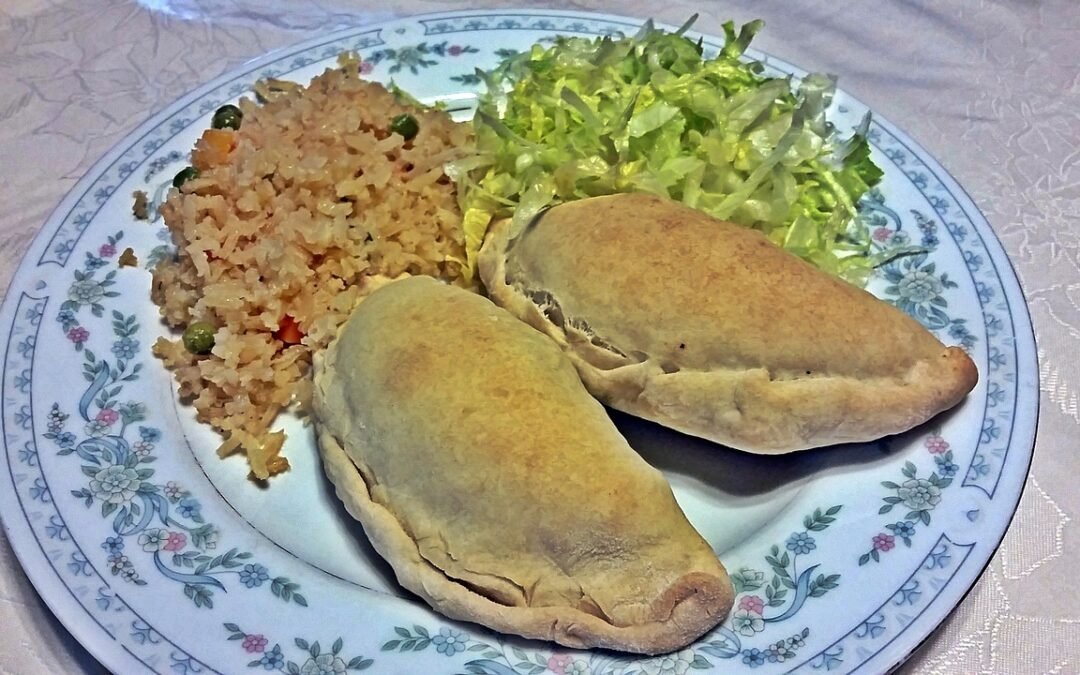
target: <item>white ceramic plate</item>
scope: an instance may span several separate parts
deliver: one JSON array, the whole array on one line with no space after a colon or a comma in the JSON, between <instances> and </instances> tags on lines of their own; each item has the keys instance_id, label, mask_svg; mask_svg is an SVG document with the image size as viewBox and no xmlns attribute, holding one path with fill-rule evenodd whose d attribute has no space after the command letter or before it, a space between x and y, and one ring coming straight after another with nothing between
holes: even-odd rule
<instances>
[{"instance_id":1,"label":"white ceramic plate","mask_svg":"<svg viewBox=\"0 0 1080 675\"><path fill-rule=\"evenodd\" d=\"M1019 499L1031 457L1037 411L1037 372L1031 326L1021 291L1000 245L971 201L935 160L879 116L871 130L875 156L887 177L866 207L879 247L920 242L930 253L892 264L871 283L872 291L916 316L947 343L965 345L978 365L981 381L961 407L922 428L882 443L766 459L737 453L620 416L617 420L635 447L665 471L691 521L713 545L735 578L738 594L731 618L683 652L655 659L569 651L445 620L402 592L357 525L340 508L319 471L311 431L288 419L290 471L264 491L245 481L245 462L216 460L217 438L174 400L171 376L150 356L149 347L163 329L148 295L151 262L167 251L162 223L136 222L131 215L131 193L140 188L159 198L216 107L247 92L257 79L270 76L307 81L347 48L361 53L372 78L395 81L424 100L446 99L467 107L476 84L474 67L489 68L505 53L561 32L587 35L635 33L641 20L579 13L538 11L442 13L347 30L268 56L193 93L149 121L94 167L44 225L11 285L3 310L2 422L5 448L0 506L9 538L31 580L59 618L99 660L116 672L233 673L246 671L424 673L680 675L686 672L884 671L902 661L964 597L1000 542ZM865 107L842 93L834 103L834 119L844 131L856 123ZM141 266L118 268L118 253L130 245ZM801 72L766 55L751 53L777 72ZM706 50L715 50L721 41L706 37Z\"/></svg>"}]
</instances>

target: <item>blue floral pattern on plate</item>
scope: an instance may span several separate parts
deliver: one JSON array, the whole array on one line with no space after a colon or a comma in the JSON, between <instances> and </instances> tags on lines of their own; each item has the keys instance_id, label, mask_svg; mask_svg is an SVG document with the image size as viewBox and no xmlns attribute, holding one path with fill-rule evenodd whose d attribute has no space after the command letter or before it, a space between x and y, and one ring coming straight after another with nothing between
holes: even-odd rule
<instances>
[{"instance_id":1,"label":"blue floral pattern on plate","mask_svg":"<svg viewBox=\"0 0 1080 675\"><path fill-rule=\"evenodd\" d=\"M310 78L345 49L359 52L371 78L390 79L428 100L457 94L460 102L480 83L470 74L530 42L560 34L617 35L636 32L637 20L575 12L450 12L343 31L274 55L208 85L150 121L89 173L47 223L17 274L4 306L5 343L2 408L7 467L0 503L14 545L35 584L69 627L114 669L188 673L264 670L292 673L383 672L648 675L700 672L876 672L897 663L940 621L973 582L1005 531L1030 459L1034 417L1034 350L1020 289L992 232L959 187L925 152L879 117L870 138L887 174L882 187L864 199L862 212L878 249L915 245L923 252L898 258L879 269L870 290L915 317L946 342L967 348L979 365L982 382L963 409L939 424L859 451L873 460L860 467L858 486L827 470L837 451L760 528L721 551L736 586L736 607L724 623L682 652L643 658L564 650L446 621L425 609L327 574L253 527L216 489L214 467L201 467L185 445L192 441L170 396L172 380L148 355L157 324L145 269L171 250L158 222L129 224L131 190L147 191L153 213L214 108L245 93L259 77ZM863 107L841 92L836 107L839 126L855 124ZM796 67L755 53L772 72L802 74ZM137 268L120 268L117 255L129 246L142 262ZM705 36L705 50L716 50L718 41Z\"/></svg>"}]
</instances>

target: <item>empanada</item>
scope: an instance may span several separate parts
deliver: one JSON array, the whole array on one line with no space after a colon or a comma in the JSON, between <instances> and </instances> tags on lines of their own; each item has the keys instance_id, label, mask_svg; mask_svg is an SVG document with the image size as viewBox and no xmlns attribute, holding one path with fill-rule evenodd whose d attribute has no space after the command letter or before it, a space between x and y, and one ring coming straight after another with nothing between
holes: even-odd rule
<instances>
[{"instance_id":1,"label":"empanada","mask_svg":"<svg viewBox=\"0 0 1080 675\"><path fill-rule=\"evenodd\" d=\"M552 337L572 360L589 391L610 406L731 447L759 453L779 453L845 442L865 441L907 430L958 403L977 382L977 369L963 349L944 347L933 335L905 313L862 290L826 274L769 242L760 232L717 220L670 200L639 193L593 198L555 206L515 233L509 220L494 225L479 255L479 273L493 301Z\"/></svg>"},{"instance_id":2,"label":"empanada","mask_svg":"<svg viewBox=\"0 0 1080 675\"><path fill-rule=\"evenodd\" d=\"M709 630L727 615L734 597L730 581L716 555L685 518L662 474L639 457L621 436L600 404L584 389L572 365L553 342L482 297L420 276L390 283L362 302L327 352L316 359L315 404L319 441L326 471L350 513L361 521L376 550L392 564L400 583L449 617L477 622L498 630L583 648L594 646L649 654L677 649Z\"/></svg>"}]
</instances>

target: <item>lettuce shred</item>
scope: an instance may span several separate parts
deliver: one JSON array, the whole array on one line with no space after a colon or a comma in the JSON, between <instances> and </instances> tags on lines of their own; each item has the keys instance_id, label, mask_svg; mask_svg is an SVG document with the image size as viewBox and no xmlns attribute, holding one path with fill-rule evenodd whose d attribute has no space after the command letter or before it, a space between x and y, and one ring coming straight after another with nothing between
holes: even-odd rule
<instances>
[{"instance_id":1,"label":"lettuce shred","mask_svg":"<svg viewBox=\"0 0 1080 675\"><path fill-rule=\"evenodd\" d=\"M743 61L743 52L763 23L755 20L737 31L731 22L724 24L725 43L713 59L703 58L703 47L682 34L654 29L650 21L631 39L559 37L550 46L536 45L480 75L486 84L474 119L478 151L449 165L448 172L457 183L463 212L469 275L488 226L497 219L512 217L519 226L550 205L586 197L642 190L666 196L720 218L762 231L775 243L826 271L863 286L874 264L868 232L855 216L859 198L881 180L882 172L872 161L866 136L869 115L850 137L842 139L825 117L835 90L835 78L813 73L794 85L790 78L765 77L761 63Z\"/></svg>"}]
</instances>

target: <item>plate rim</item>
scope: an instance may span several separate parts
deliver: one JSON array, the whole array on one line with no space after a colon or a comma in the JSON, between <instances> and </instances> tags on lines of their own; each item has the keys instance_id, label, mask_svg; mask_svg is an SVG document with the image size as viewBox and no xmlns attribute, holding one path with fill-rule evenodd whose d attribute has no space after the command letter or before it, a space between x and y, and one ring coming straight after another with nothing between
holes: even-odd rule
<instances>
[{"instance_id":1,"label":"plate rim","mask_svg":"<svg viewBox=\"0 0 1080 675\"><path fill-rule=\"evenodd\" d=\"M39 262L32 259L44 254L67 214L94 183L112 164L170 117L226 83L298 53L338 40L426 19L518 15L524 16L567 17L610 21L636 27L646 19L604 12L544 9L492 8L488 9L427 12L374 22L363 22L274 49L253 58L178 97L123 136L85 172L44 219L12 274L0 313L6 353L10 351L13 322L19 298L31 285ZM1016 332L1018 362L1017 373L1033 376L1018 386L1015 420L1031 415L1029 441L1022 443L1027 459L1014 499L1006 500L1010 510L1005 526L989 550L986 559L955 602L950 602L915 643L896 650L887 645L854 670L862 670L893 651L901 652L887 667L895 669L921 648L966 599L985 572L1013 523L1030 473L1038 431L1040 410L1038 356L1033 323L1020 278L999 237L970 195L935 154L930 153L909 134L875 111L875 122L906 143L913 154L932 161L942 172L936 177L947 186L949 193L964 200L958 207L974 223L985 227L990 236L982 240L993 260L1006 263L998 273L1005 291L1014 291L1020 301L1012 307L1009 316L1022 318L1028 330ZM71 596L57 596L57 582L71 594L71 589L42 565L27 564L29 558L46 563L47 556L25 519L13 518L10 507L0 510L0 520L18 562L37 593L73 638L101 663L111 667L123 665L114 660L119 653L128 666L150 667L125 649L115 650L116 643L101 642L96 620ZM755 48L752 53L796 72L806 72L802 68ZM12 535L17 528L38 542L38 552ZM844 93L853 101L870 109L845 88ZM690 31L716 41L718 36ZM14 475L3 481L15 488ZM1019 362L1024 353L1030 357L1026 365ZM1021 390L1030 392L1026 399L1018 394ZM1020 349L1020 340L1030 351Z\"/></svg>"},{"instance_id":2,"label":"plate rim","mask_svg":"<svg viewBox=\"0 0 1080 675\"><path fill-rule=\"evenodd\" d=\"M880 660L883 654L896 652L896 657L883 670L888 673L898 670L928 642L957 612L985 575L1017 516L1021 499L1027 488L1034 458L1040 422L1041 405L1040 388L1041 379L1036 334L1025 292L1015 265L993 227L968 192L939 158L930 152L910 134L893 123L885 116L873 111L874 123L886 128L894 138L900 139L915 155L932 160L942 171L936 177L944 183L952 196L962 198L964 202L959 209L974 222L985 226L992 236L981 240L992 258L1004 262L1004 270L999 270L998 275L1004 282L1011 282L1012 290L1003 282L1003 291L1013 290L1020 301L1011 307L1010 316L1016 318L1017 308L1027 330L1017 331L1014 340L1023 340L1024 350L1017 344L1017 375L1030 374L1031 380L1017 384L1017 407L1013 420L1022 418L1021 401L1028 402L1027 414L1031 416L1029 440L1021 445L1027 449L1022 479L1016 488L1015 499L1008 501L1010 511L1005 526L988 551L988 555L956 601L936 612L932 625L910 647L890 649L890 644L851 672L857 672L868 665ZM1022 389L1030 393L1026 401L1020 395ZM1028 356L1026 366L1019 361L1024 355ZM868 109L856 96L850 97Z\"/></svg>"}]
</instances>

